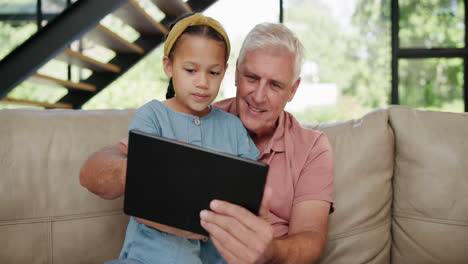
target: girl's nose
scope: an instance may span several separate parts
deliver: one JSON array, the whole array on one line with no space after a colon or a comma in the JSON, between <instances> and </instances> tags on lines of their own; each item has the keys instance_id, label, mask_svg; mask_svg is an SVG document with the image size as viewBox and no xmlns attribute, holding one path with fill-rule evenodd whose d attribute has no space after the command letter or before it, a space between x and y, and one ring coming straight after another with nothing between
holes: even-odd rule
<instances>
[{"instance_id":1,"label":"girl's nose","mask_svg":"<svg viewBox=\"0 0 468 264\"><path fill-rule=\"evenodd\" d=\"M196 86L198 88L206 89L208 87L208 83L207 79L206 74L204 74L200 73L196 81L197 81Z\"/></svg>"}]
</instances>

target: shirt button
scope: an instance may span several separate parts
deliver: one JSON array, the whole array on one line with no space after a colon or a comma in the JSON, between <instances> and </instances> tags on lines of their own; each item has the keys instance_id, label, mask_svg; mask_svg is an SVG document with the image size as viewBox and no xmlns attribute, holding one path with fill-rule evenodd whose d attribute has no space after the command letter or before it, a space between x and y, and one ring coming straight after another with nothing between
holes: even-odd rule
<instances>
[{"instance_id":1,"label":"shirt button","mask_svg":"<svg viewBox=\"0 0 468 264\"><path fill-rule=\"evenodd\" d=\"M198 119L194 119L193 121L195 125L199 126L201 124L201 120L197 118Z\"/></svg>"}]
</instances>

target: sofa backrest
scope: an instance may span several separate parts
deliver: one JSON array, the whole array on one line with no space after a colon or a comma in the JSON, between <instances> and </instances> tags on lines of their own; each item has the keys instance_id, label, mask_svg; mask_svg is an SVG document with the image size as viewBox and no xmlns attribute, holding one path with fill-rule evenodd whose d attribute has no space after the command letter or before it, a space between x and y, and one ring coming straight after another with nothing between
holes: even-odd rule
<instances>
[{"instance_id":1,"label":"sofa backrest","mask_svg":"<svg viewBox=\"0 0 468 264\"><path fill-rule=\"evenodd\" d=\"M122 243L128 218L122 214L122 199L110 201L101 199L86 190L79 184L79 169L88 156L99 148L116 143L125 136L129 122L134 113L134 110L105 110L87 111L65 110L0 110L0 263L30 264L37 263L99 263L118 256Z\"/></svg>"},{"instance_id":2,"label":"sofa backrest","mask_svg":"<svg viewBox=\"0 0 468 264\"><path fill-rule=\"evenodd\" d=\"M421 111L399 106L393 106L388 109L374 111L359 119L329 124L320 124L312 128L326 132L333 148L335 160L335 197L336 211L330 216L328 245L319 263L468 263L468 141L468 114L455 114ZM0 110L0 263L99 263L117 257L122 245L128 219L122 212L122 199L110 201L101 199L79 185L79 169L88 156L99 148L115 143L127 135L127 128L134 110L97 110L93 111L61 110Z\"/></svg>"},{"instance_id":3,"label":"sofa backrest","mask_svg":"<svg viewBox=\"0 0 468 264\"><path fill-rule=\"evenodd\" d=\"M460 114L413 110L407 107L393 106L389 109L390 123L395 133L396 146L395 151L394 196L392 230L393 235L392 258L392 263L468 263L468 114Z\"/></svg>"},{"instance_id":4,"label":"sofa backrest","mask_svg":"<svg viewBox=\"0 0 468 264\"><path fill-rule=\"evenodd\" d=\"M327 247L319 263L390 263L391 243L391 215L392 193L392 179L394 160L393 152L394 146L393 132L388 124L388 110L377 110L366 115L359 119L336 123L308 126L326 133L332 146L335 160L335 181L334 198L336 209L330 216L329 227L329 237Z\"/></svg>"}]
</instances>

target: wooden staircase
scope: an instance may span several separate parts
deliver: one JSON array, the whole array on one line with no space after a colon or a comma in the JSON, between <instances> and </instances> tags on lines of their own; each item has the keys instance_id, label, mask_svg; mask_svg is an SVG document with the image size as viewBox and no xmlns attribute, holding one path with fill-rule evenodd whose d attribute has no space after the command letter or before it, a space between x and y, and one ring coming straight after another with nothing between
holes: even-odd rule
<instances>
[{"instance_id":1,"label":"wooden staircase","mask_svg":"<svg viewBox=\"0 0 468 264\"><path fill-rule=\"evenodd\" d=\"M37 106L48 108L62 108L79 109L86 102L123 74L156 47L163 42L168 26L178 17L189 12L201 12L217 0L190 0L186 2L179 0L151 0L154 5L165 14L165 18L158 22L143 9L136 0L107 0L103 1L87 0L79 0L12 52L0 62L0 102ZM55 103L49 103L9 98L7 94L23 81L26 81L67 88L68 93ZM67 64L90 70L92 74L84 80L77 82L57 78L38 73L39 69L51 59L66 62ZM69 48L70 42L83 38L112 51L116 54L109 62L102 62ZM128 41L99 22L110 13L134 29L139 33L139 37L133 42Z\"/></svg>"}]
</instances>

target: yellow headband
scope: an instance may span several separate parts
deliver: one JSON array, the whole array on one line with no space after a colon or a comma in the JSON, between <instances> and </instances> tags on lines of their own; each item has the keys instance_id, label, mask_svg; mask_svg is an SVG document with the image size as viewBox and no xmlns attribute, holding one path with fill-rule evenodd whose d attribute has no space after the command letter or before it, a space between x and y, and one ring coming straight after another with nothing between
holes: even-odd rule
<instances>
[{"instance_id":1,"label":"yellow headband","mask_svg":"<svg viewBox=\"0 0 468 264\"><path fill-rule=\"evenodd\" d=\"M208 26L212 28L220 34L224 39L226 46L226 51L227 57L229 57L230 51L230 42L226 32L219 22L209 17L204 16L199 13L195 13L195 14L185 18L177 22L173 27L168 34L167 38L164 45L164 55L168 56L171 49L176 41L180 36L186 29L187 27L191 26L200 25L204 25Z\"/></svg>"}]
</instances>

